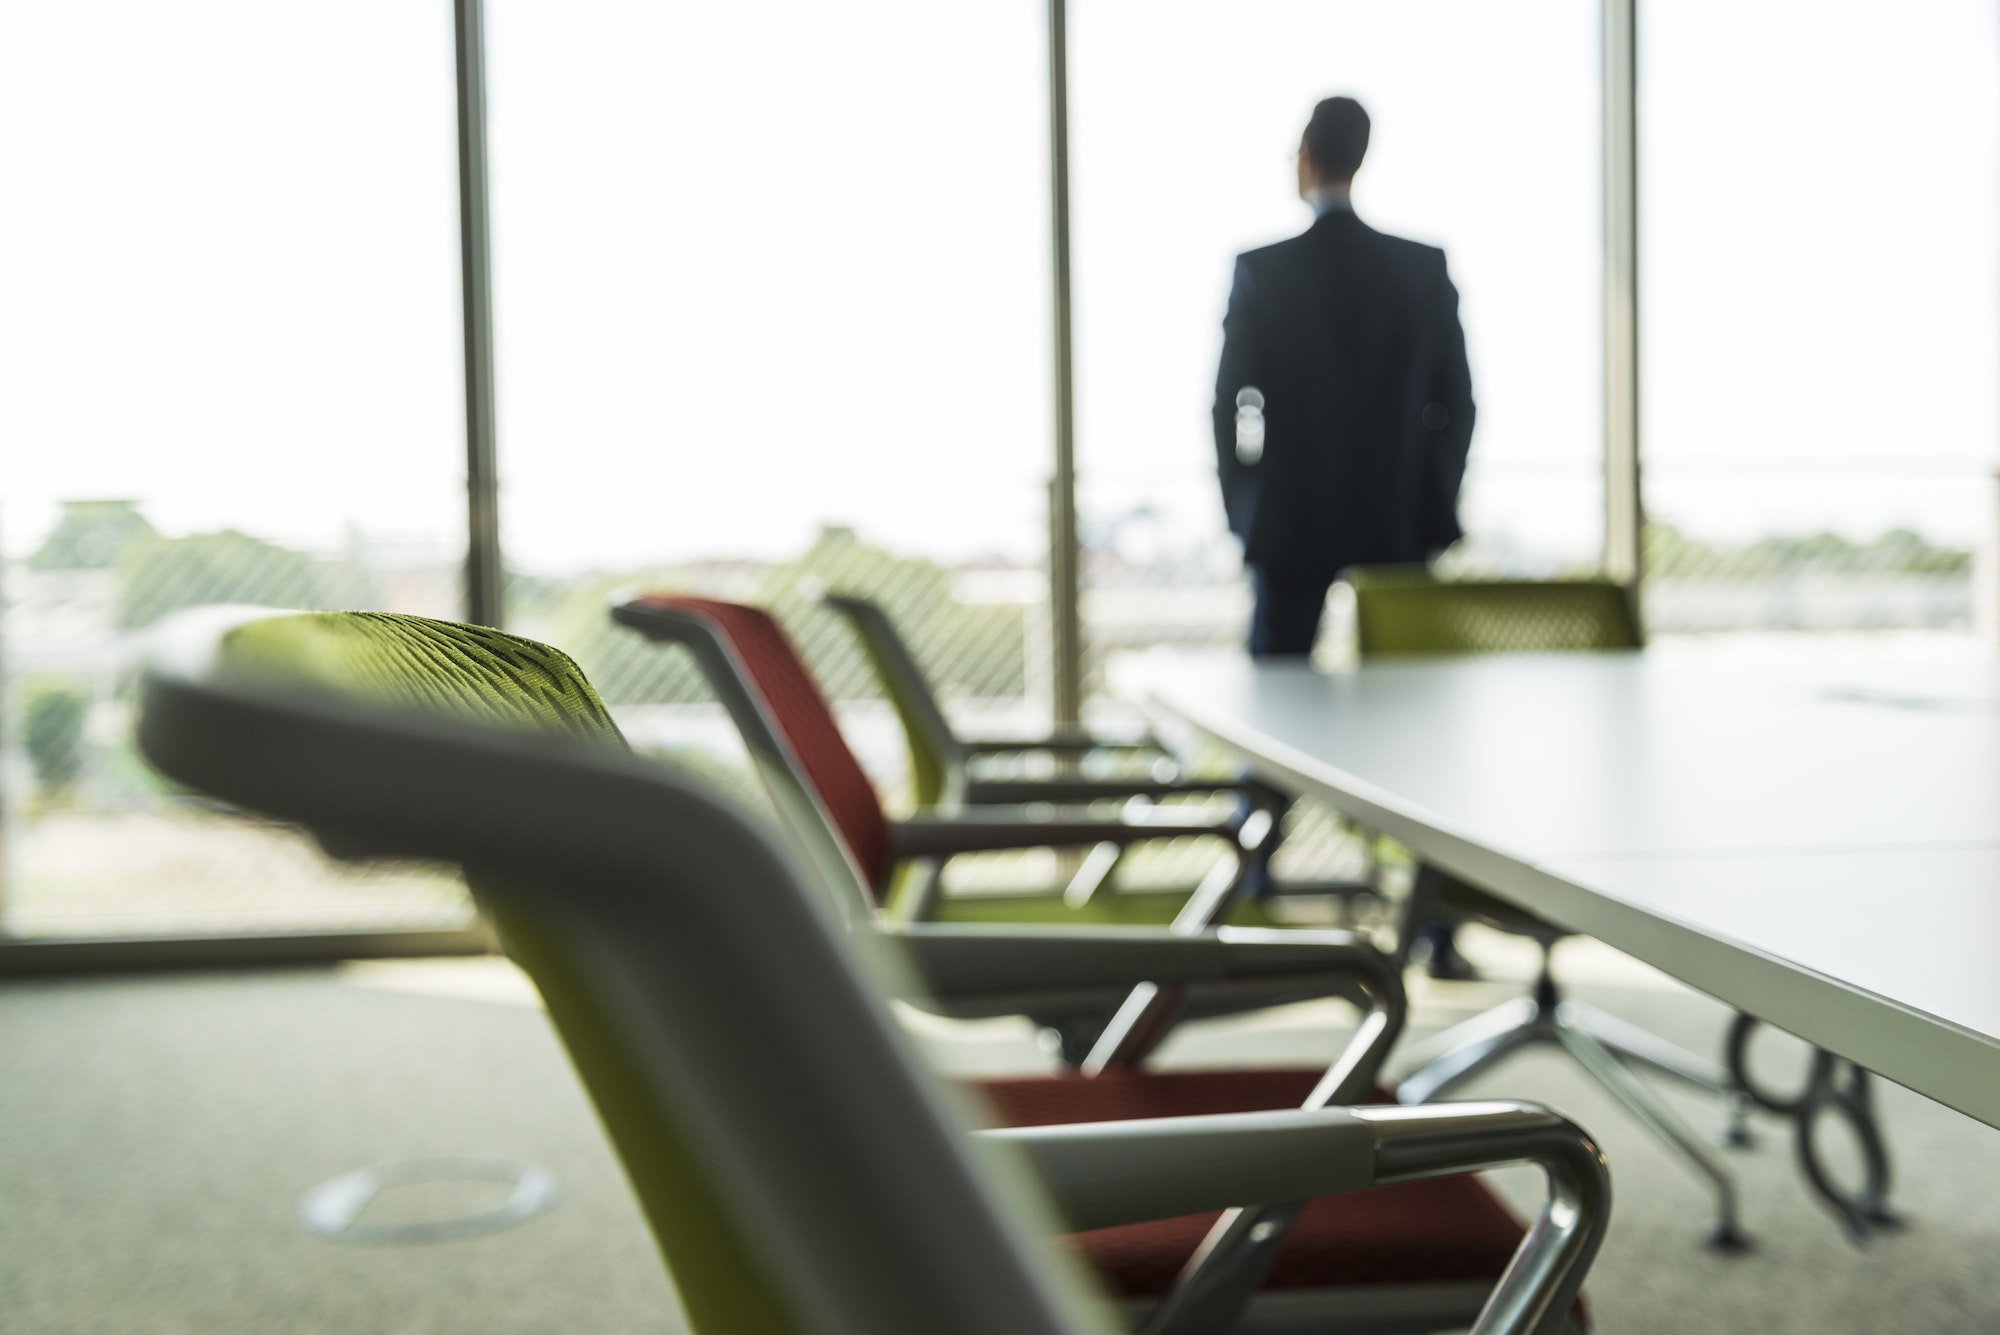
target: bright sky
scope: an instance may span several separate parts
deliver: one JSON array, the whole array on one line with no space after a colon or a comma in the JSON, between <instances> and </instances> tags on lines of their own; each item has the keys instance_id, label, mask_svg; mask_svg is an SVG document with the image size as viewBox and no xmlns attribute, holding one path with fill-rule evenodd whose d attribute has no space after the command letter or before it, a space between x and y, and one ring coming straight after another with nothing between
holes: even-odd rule
<instances>
[{"instance_id":1,"label":"bright sky","mask_svg":"<svg viewBox=\"0 0 2000 1335\"><path fill-rule=\"evenodd\" d=\"M1043 6L1035 0L659 6L635 0L489 0L505 535L515 562L552 571L691 555L794 552L822 520L939 556L1039 553L1050 444ZM456 543L462 531L450 4L381 0L326 6L193 2L11 6L0 20L0 349L0 545L17 554L40 541L62 497L134 496L170 532L237 526L290 541L331 542L347 525ZM1074 0L1072 44L1080 444L1086 511L1110 515L1150 503L1195 539L1219 531L1206 410L1232 253L1302 228L1289 157L1313 100L1336 90L1361 96L1377 124L1356 204L1372 223L1446 246L1462 293L1481 411L1467 518L1530 551L1581 557L1597 542L1599 264L1596 5L1590 0ZM1645 393L1650 502L1654 513L1724 537L1833 525L1863 534L1900 522L1958 541L1993 523L2000 411L2000 32L1989 0L1677 0L1644 5Z\"/></svg>"}]
</instances>

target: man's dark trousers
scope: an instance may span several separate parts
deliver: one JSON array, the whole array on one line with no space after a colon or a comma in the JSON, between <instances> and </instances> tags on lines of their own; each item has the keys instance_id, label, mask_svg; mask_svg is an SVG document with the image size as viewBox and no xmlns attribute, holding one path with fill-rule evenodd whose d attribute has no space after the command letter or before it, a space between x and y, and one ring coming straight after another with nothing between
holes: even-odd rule
<instances>
[{"instance_id":1,"label":"man's dark trousers","mask_svg":"<svg viewBox=\"0 0 2000 1335\"><path fill-rule=\"evenodd\" d=\"M1331 581L1309 579L1296 582L1275 580L1253 567L1249 570L1254 600L1248 648L1253 658L1309 657L1313 649ZM1254 900L1266 897L1275 888L1269 864L1281 839L1284 817L1290 806L1289 800L1274 813L1277 823L1260 852L1252 856L1246 867L1241 892L1245 898ZM1241 813L1246 817L1254 807L1246 795Z\"/></svg>"},{"instance_id":2,"label":"man's dark trousers","mask_svg":"<svg viewBox=\"0 0 2000 1335\"><path fill-rule=\"evenodd\" d=\"M1248 647L1253 658L1304 657L1312 653L1331 582L1323 579L1281 580L1253 567L1250 572L1254 603Z\"/></svg>"}]
</instances>

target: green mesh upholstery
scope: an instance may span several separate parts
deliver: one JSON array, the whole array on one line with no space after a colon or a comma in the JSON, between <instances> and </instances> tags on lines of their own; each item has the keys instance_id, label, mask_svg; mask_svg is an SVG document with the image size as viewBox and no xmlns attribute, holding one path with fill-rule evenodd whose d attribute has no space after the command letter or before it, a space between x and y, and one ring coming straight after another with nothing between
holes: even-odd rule
<instances>
[{"instance_id":1,"label":"green mesh upholstery","mask_svg":"<svg viewBox=\"0 0 2000 1335\"><path fill-rule=\"evenodd\" d=\"M599 697L572 658L552 647L486 627L390 613L332 612L276 616L246 623L227 634L225 651L236 670L411 709L435 711L499 726L562 735L624 747L624 740Z\"/></svg>"},{"instance_id":2,"label":"green mesh upholstery","mask_svg":"<svg viewBox=\"0 0 2000 1335\"><path fill-rule=\"evenodd\" d=\"M1417 570L1366 568L1347 571L1343 578L1354 588L1359 656L1615 650L1642 647L1643 637L1628 591L1604 580L1542 581L1490 580L1441 581Z\"/></svg>"},{"instance_id":3,"label":"green mesh upholstery","mask_svg":"<svg viewBox=\"0 0 2000 1335\"><path fill-rule=\"evenodd\" d=\"M528 912L498 908L483 895L480 900L508 952L533 980L619 1156L669 1268L693 1330L703 1335L795 1335L804 1327L784 1311L779 1289L763 1270L743 1228L725 1207L693 1145L637 1076L644 1062L626 1050L589 992L590 981L556 935ZM255 680L623 748L627 745L597 694L573 660L555 648L488 628L403 615L355 612L278 615L246 623L228 633L223 644L227 670Z\"/></svg>"}]
</instances>

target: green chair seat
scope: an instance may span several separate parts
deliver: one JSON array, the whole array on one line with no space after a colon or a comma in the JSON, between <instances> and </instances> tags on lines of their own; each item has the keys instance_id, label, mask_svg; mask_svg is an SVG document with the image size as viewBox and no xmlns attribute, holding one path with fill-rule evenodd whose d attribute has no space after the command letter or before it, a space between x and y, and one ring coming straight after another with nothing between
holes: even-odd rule
<instances>
[{"instance_id":1,"label":"green chair seat","mask_svg":"<svg viewBox=\"0 0 2000 1335\"><path fill-rule=\"evenodd\" d=\"M1100 892L1076 907L1066 903L1060 894L1003 894L945 895L938 900L932 921L944 923L1112 925L1127 926L1169 926L1186 905L1188 897L1184 890ZM1242 927L1280 927L1261 902L1239 901L1233 908L1227 925Z\"/></svg>"}]
</instances>

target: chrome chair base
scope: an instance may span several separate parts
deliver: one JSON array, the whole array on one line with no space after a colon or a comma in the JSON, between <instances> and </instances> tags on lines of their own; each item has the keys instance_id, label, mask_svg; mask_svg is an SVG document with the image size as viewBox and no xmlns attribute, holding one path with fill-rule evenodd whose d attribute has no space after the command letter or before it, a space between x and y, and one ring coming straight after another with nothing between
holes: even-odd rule
<instances>
[{"instance_id":1,"label":"chrome chair base","mask_svg":"<svg viewBox=\"0 0 2000 1335\"><path fill-rule=\"evenodd\" d=\"M1434 1054L1395 1087L1397 1102L1407 1106L1432 1102L1515 1051L1533 1044L1550 1044L1563 1050L1673 1151L1705 1182L1716 1200L1717 1222L1705 1241L1717 1251L1740 1252L1752 1245L1739 1226L1734 1175L1713 1151L1627 1068L1635 1064L1730 1098L1732 1124L1728 1139L1739 1144L1747 1107L1726 1070L1588 1004L1562 1000L1545 967L1532 995L1515 998L1432 1038L1416 1050Z\"/></svg>"}]
</instances>

